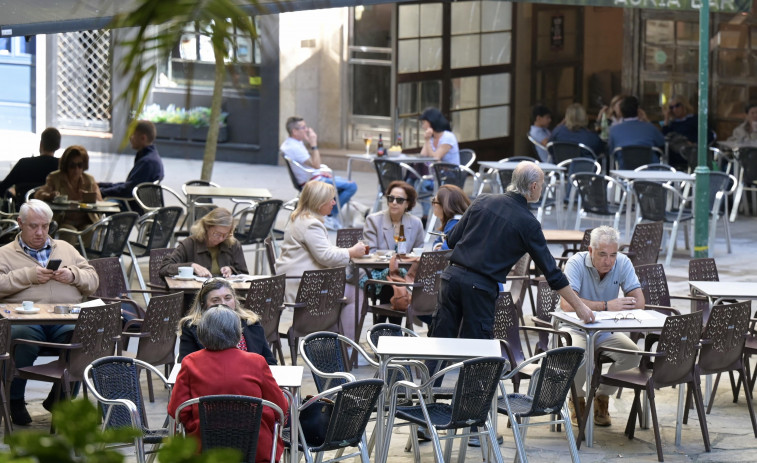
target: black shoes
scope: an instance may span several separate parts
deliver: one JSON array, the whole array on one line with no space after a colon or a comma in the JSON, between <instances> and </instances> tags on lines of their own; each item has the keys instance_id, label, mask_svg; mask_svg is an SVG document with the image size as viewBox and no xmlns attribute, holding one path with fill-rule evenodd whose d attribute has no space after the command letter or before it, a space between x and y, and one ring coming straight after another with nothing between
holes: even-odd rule
<instances>
[{"instance_id":1,"label":"black shoes","mask_svg":"<svg viewBox=\"0 0 757 463\"><path fill-rule=\"evenodd\" d=\"M17 425L25 426L30 424L32 421L32 419L28 412L26 408L24 399L13 399L9 401L10 414L12 422Z\"/></svg>"}]
</instances>

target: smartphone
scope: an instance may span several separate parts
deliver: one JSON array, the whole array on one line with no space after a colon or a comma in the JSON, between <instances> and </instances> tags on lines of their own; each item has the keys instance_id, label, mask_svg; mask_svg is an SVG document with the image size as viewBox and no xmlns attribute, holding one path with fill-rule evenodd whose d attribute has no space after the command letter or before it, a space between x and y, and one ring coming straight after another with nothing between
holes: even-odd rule
<instances>
[{"instance_id":1,"label":"smartphone","mask_svg":"<svg viewBox=\"0 0 757 463\"><path fill-rule=\"evenodd\" d=\"M53 259L49 260L47 265L46 268L55 271L60 267L61 263L61 259Z\"/></svg>"}]
</instances>

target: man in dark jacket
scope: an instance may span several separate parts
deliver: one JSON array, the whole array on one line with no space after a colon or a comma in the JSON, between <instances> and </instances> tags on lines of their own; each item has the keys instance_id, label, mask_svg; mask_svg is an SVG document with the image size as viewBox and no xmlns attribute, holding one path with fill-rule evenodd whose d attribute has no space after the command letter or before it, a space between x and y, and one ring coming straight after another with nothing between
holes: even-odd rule
<instances>
[{"instance_id":1,"label":"man in dark jacket","mask_svg":"<svg viewBox=\"0 0 757 463\"><path fill-rule=\"evenodd\" d=\"M44 130L41 135L39 150L40 155L19 159L5 179L0 184L0 193L5 197L11 192L10 188L14 187L15 193L13 195L17 210L24 201L26 193L31 189L45 184L48 174L59 168L59 159L54 157L54 153L60 148L61 140L61 133L56 129L51 127Z\"/></svg>"}]
</instances>

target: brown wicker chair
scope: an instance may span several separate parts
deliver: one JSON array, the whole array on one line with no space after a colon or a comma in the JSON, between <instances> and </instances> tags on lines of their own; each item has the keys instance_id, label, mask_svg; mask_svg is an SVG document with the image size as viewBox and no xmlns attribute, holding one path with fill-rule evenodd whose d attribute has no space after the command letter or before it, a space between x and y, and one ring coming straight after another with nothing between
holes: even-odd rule
<instances>
[{"instance_id":1,"label":"brown wicker chair","mask_svg":"<svg viewBox=\"0 0 757 463\"><path fill-rule=\"evenodd\" d=\"M96 270L99 280L99 285L96 291L90 296L93 300L99 298L106 302L123 302L122 309L123 316L126 321L137 318L142 320L145 316L145 309L131 297L132 293L166 294L166 291L141 290L129 289L126 282L126 278L123 272L118 257L106 257L108 258L95 259L88 261Z\"/></svg>"},{"instance_id":2,"label":"brown wicker chair","mask_svg":"<svg viewBox=\"0 0 757 463\"><path fill-rule=\"evenodd\" d=\"M348 248L354 245L363 238L363 228L343 228L336 231L336 246L343 248Z\"/></svg>"},{"instance_id":3,"label":"brown wicker chair","mask_svg":"<svg viewBox=\"0 0 757 463\"><path fill-rule=\"evenodd\" d=\"M688 271L689 281L719 281L719 276L715 259L713 258L697 258L689 261ZM709 311L709 302L706 298L703 300L692 301L692 310L707 312ZM692 296L696 296L698 295L692 292Z\"/></svg>"},{"instance_id":4,"label":"brown wicker chair","mask_svg":"<svg viewBox=\"0 0 757 463\"><path fill-rule=\"evenodd\" d=\"M154 248L150 250L149 263L149 283L147 283L147 287L154 289L167 290L168 288L163 277L159 275L160 268L161 268L164 258L173 252L175 248Z\"/></svg>"},{"instance_id":5,"label":"brown wicker chair","mask_svg":"<svg viewBox=\"0 0 757 463\"><path fill-rule=\"evenodd\" d=\"M279 329L280 318L284 307L285 281L285 275L281 274L268 278L252 280L244 302L244 308L253 312L259 316L259 321L263 327L267 341L270 345L274 354L278 354L281 365L285 365Z\"/></svg>"},{"instance_id":6,"label":"brown wicker chair","mask_svg":"<svg viewBox=\"0 0 757 463\"><path fill-rule=\"evenodd\" d=\"M663 233L663 222L636 223L631 239L630 244L621 246L620 251L626 249L625 253L629 258L634 267L639 265L656 264L660 253Z\"/></svg>"},{"instance_id":7,"label":"brown wicker chair","mask_svg":"<svg viewBox=\"0 0 757 463\"><path fill-rule=\"evenodd\" d=\"M183 302L184 296L182 292L172 294L157 296L150 299L144 319L133 319L125 324L122 333L122 343L125 350L128 346L129 338L134 337L139 339L138 349L135 358L155 366L164 365L165 376L168 376L174 364L177 329L183 310ZM148 390L150 402L154 402L154 395L151 374L148 369ZM137 332L129 331L134 326L138 326L141 330Z\"/></svg>"}]
</instances>

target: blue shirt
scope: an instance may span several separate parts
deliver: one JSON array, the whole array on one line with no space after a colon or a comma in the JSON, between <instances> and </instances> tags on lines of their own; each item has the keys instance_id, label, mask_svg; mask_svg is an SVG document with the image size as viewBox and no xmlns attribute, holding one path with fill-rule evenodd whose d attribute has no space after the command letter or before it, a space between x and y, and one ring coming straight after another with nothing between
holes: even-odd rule
<instances>
[{"instance_id":1,"label":"blue shirt","mask_svg":"<svg viewBox=\"0 0 757 463\"><path fill-rule=\"evenodd\" d=\"M539 127L532 125L529 131L529 135L540 144L536 148L540 161L547 162L549 157L549 154L545 146L541 145L541 142L546 139L548 140L551 136L550 130L546 128Z\"/></svg>"},{"instance_id":2,"label":"blue shirt","mask_svg":"<svg viewBox=\"0 0 757 463\"><path fill-rule=\"evenodd\" d=\"M651 123L638 120L638 118L631 118L625 119L620 124L613 124L610 128L610 132L608 142L608 153L612 153L617 147L634 146L643 146L663 148L665 144L664 135Z\"/></svg>"},{"instance_id":3,"label":"blue shirt","mask_svg":"<svg viewBox=\"0 0 757 463\"><path fill-rule=\"evenodd\" d=\"M443 232L446 236L450 232L459 221L462 215L456 215L446 223L443 229ZM448 250L450 249L446 241L442 236L438 236L433 244L434 246L441 243L441 247L440 250Z\"/></svg>"},{"instance_id":4,"label":"blue shirt","mask_svg":"<svg viewBox=\"0 0 757 463\"><path fill-rule=\"evenodd\" d=\"M630 260L625 254L618 253L616 261L611 270L601 280L598 272L591 261L591 257L588 251L575 253L566 263L565 272L571 287L581 298L592 301L609 301L619 297L619 289L623 290L624 295L636 289L641 287L640 283Z\"/></svg>"},{"instance_id":5,"label":"blue shirt","mask_svg":"<svg viewBox=\"0 0 757 463\"><path fill-rule=\"evenodd\" d=\"M581 143L587 146L598 156L604 152L604 145L598 135L584 127L580 128L577 130L570 130L564 125L559 125L552 133L550 141L562 142Z\"/></svg>"},{"instance_id":6,"label":"blue shirt","mask_svg":"<svg viewBox=\"0 0 757 463\"><path fill-rule=\"evenodd\" d=\"M52 250L51 242L49 236L46 240L45 244L41 249L37 250L33 249L24 243L19 234L18 241L19 239L19 244L26 254L38 261L42 267L46 267L50 257Z\"/></svg>"},{"instance_id":7,"label":"blue shirt","mask_svg":"<svg viewBox=\"0 0 757 463\"><path fill-rule=\"evenodd\" d=\"M442 162L460 165L459 149L456 137L451 131L444 131L442 134L436 147L434 145L432 140L429 144L432 152L436 152L436 150L440 145L446 144L450 146L450 148L444 156L439 160Z\"/></svg>"}]
</instances>

